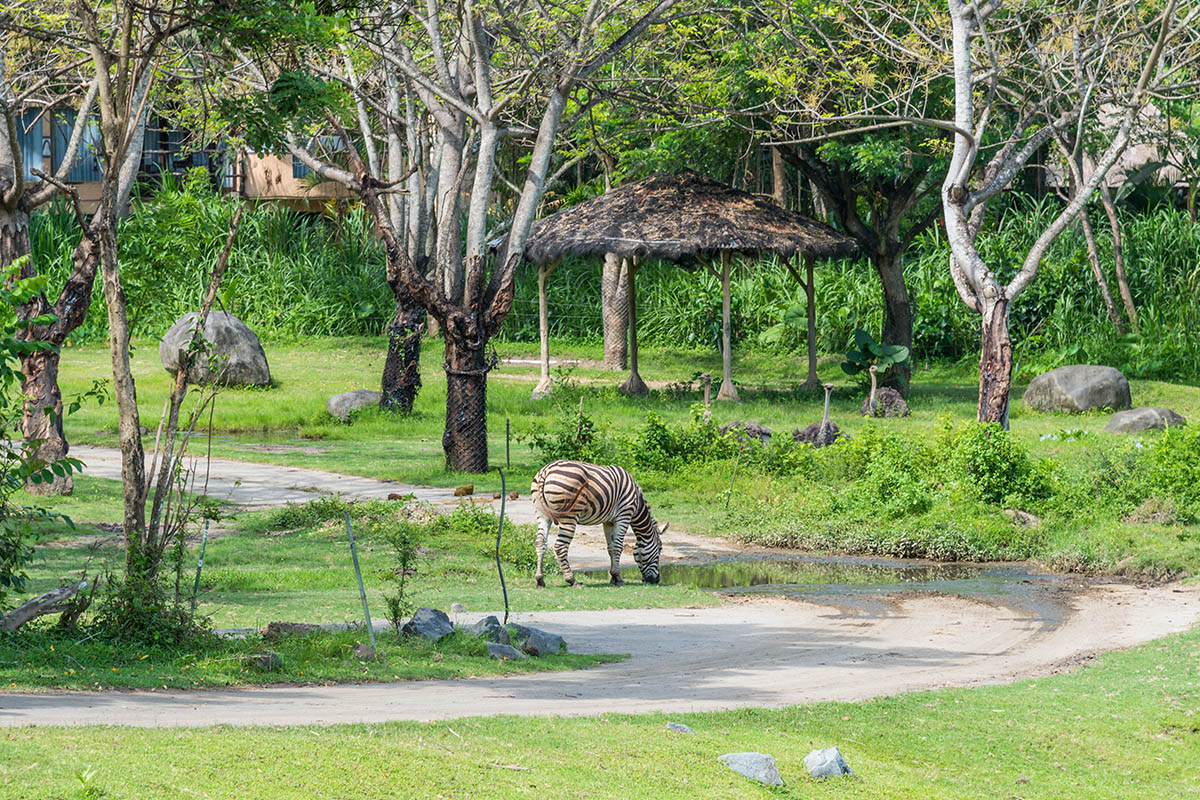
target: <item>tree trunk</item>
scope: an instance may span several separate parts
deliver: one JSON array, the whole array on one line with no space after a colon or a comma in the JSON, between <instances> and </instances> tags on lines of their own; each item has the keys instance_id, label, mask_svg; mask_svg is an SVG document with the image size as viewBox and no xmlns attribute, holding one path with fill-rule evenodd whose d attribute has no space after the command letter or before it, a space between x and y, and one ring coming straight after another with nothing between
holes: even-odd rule
<instances>
[{"instance_id":1,"label":"tree trunk","mask_svg":"<svg viewBox=\"0 0 1200 800\"><path fill-rule=\"evenodd\" d=\"M816 391L821 388L817 374L816 325L815 300L814 261L812 256L805 256L806 280L805 286L807 313L807 332L808 372L803 389L809 391Z\"/></svg>"},{"instance_id":2,"label":"tree trunk","mask_svg":"<svg viewBox=\"0 0 1200 800\"><path fill-rule=\"evenodd\" d=\"M981 321L981 339L980 382L977 419L982 422L998 422L1008 429L1008 410L1012 379L1013 356L1008 324L1008 301L1004 299L983 300L983 311Z\"/></svg>"},{"instance_id":3,"label":"tree trunk","mask_svg":"<svg viewBox=\"0 0 1200 800\"><path fill-rule=\"evenodd\" d=\"M610 253L605 256L603 264L602 287L602 307L604 350L604 365L606 369L623 370L627 367L627 341L629 325L629 272L625 265L625 260L618 256Z\"/></svg>"},{"instance_id":4,"label":"tree trunk","mask_svg":"<svg viewBox=\"0 0 1200 800\"><path fill-rule=\"evenodd\" d=\"M721 273L722 295L722 360L723 378L716 400L721 401L728 401L739 402L740 398L731 378L732 365L731 352L731 297L730 276L731 270L729 250L723 250L721 254L722 268Z\"/></svg>"},{"instance_id":5,"label":"tree trunk","mask_svg":"<svg viewBox=\"0 0 1200 800\"><path fill-rule=\"evenodd\" d=\"M141 437L135 385L131 367L125 293L120 280L115 223L105 212L113 203L103 201L91 225L99 244L102 281L108 308L109 344L113 368L113 392L117 400L119 441L122 454L122 477L124 497L124 517L123 524L126 547L126 579L153 581L158 565L143 557L142 544L145 534L145 510L147 490L145 456Z\"/></svg>"},{"instance_id":6,"label":"tree trunk","mask_svg":"<svg viewBox=\"0 0 1200 800\"><path fill-rule=\"evenodd\" d=\"M782 154L778 146L770 147L773 179L772 190L773 203L782 208L786 208L788 193L786 168Z\"/></svg>"},{"instance_id":7,"label":"tree trunk","mask_svg":"<svg viewBox=\"0 0 1200 800\"><path fill-rule=\"evenodd\" d=\"M1079 218L1085 237L1089 260L1095 278L1099 288L1109 317L1119 335L1124 335L1123 324L1101 266L1098 247L1086 208L1080 212Z\"/></svg>"},{"instance_id":8,"label":"tree trunk","mask_svg":"<svg viewBox=\"0 0 1200 800\"><path fill-rule=\"evenodd\" d=\"M445 346L447 389L446 423L443 438L443 446L447 470L474 473L488 472L488 449L486 419L486 377L490 368L482 343L471 345L446 331Z\"/></svg>"},{"instance_id":9,"label":"tree trunk","mask_svg":"<svg viewBox=\"0 0 1200 800\"><path fill-rule=\"evenodd\" d=\"M1110 224L1113 240L1113 252L1115 268L1119 291L1125 308L1126 314L1135 333L1140 331L1137 314L1126 274L1122 242L1123 238L1120 220L1110 190L1105 182L1101 182L1100 187L1101 200Z\"/></svg>"},{"instance_id":10,"label":"tree trunk","mask_svg":"<svg viewBox=\"0 0 1200 800\"><path fill-rule=\"evenodd\" d=\"M422 322L425 316L425 310L413 302L405 290L401 288L396 293L396 308L393 320L388 330L389 339L388 349L382 374L380 408L387 411L397 411L407 414L411 413L421 384L419 369Z\"/></svg>"},{"instance_id":11,"label":"tree trunk","mask_svg":"<svg viewBox=\"0 0 1200 800\"><path fill-rule=\"evenodd\" d=\"M29 222L28 215L22 210L18 208L10 212L0 206L0 267L6 267L18 258L30 253L31 249L28 228Z\"/></svg>"},{"instance_id":12,"label":"tree trunk","mask_svg":"<svg viewBox=\"0 0 1200 800\"><path fill-rule=\"evenodd\" d=\"M550 374L548 332L548 301L546 289L546 281L557 265L557 261L551 264L538 266L539 329L540 353L540 378L532 393L532 399L541 399L549 396L552 389Z\"/></svg>"},{"instance_id":13,"label":"tree trunk","mask_svg":"<svg viewBox=\"0 0 1200 800\"><path fill-rule=\"evenodd\" d=\"M885 252L872 254L870 259L880 278L883 289L884 319L881 334L881 343L892 345L902 345L910 349L909 363L895 368L886 384L900 391L903 396L908 397L911 369L913 324L909 297L904 278L901 252L889 250Z\"/></svg>"},{"instance_id":14,"label":"tree trunk","mask_svg":"<svg viewBox=\"0 0 1200 800\"><path fill-rule=\"evenodd\" d=\"M637 264L631 260L627 264L628 269L629 355L630 374L626 381L619 387L620 391L628 395L648 395L650 391L638 373L638 353L637 330L636 297L636 275L638 268Z\"/></svg>"},{"instance_id":15,"label":"tree trunk","mask_svg":"<svg viewBox=\"0 0 1200 800\"><path fill-rule=\"evenodd\" d=\"M67 455L69 448L63 429L63 403L58 382L59 350L36 350L21 356L22 390L25 400L22 422L22 433L25 441L40 441L37 457L44 462L51 463ZM31 495L70 495L73 491L73 480L69 474L49 482L36 483L28 482L26 488Z\"/></svg>"}]
</instances>

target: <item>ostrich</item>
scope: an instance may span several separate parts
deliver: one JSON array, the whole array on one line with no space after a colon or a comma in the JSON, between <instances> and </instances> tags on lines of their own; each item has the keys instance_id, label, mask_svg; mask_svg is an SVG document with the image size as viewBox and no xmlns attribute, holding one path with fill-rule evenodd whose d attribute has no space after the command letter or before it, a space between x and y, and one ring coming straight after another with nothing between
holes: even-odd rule
<instances>
[{"instance_id":1,"label":"ostrich","mask_svg":"<svg viewBox=\"0 0 1200 800\"><path fill-rule=\"evenodd\" d=\"M831 393L833 389L833 384L824 383L825 397L824 412L822 420L814 438L813 443L813 447L823 447L832 444L838 436L837 430L830 421L829 414Z\"/></svg>"},{"instance_id":2,"label":"ostrich","mask_svg":"<svg viewBox=\"0 0 1200 800\"><path fill-rule=\"evenodd\" d=\"M871 384L870 394L860 410L863 416L906 417L910 415L910 409L900 393L891 387L883 386L877 386L877 378L878 368L875 364L868 368L870 374Z\"/></svg>"},{"instance_id":3,"label":"ostrich","mask_svg":"<svg viewBox=\"0 0 1200 800\"><path fill-rule=\"evenodd\" d=\"M798 443L810 444L814 447L823 447L834 443L840 435L839 427L829 419L830 403L830 397L834 385L826 383L824 387L825 391L825 407L822 422L809 424L806 428L793 430L793 439Z\"/></svg>"}]
</instances>

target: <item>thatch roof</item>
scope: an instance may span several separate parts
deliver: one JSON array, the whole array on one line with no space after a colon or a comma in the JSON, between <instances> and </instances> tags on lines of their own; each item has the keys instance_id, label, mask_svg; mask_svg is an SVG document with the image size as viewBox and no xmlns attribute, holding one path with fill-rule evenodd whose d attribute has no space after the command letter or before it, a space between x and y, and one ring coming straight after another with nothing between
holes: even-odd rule
<instances>
[{"instance_id":1,"label":"thatch roof","mask_svg":"<svg viewBox=\"0 0 1200 800\"><path fill-rule=\"evenodd\" d=\"M689 170L625 184L603 195L548 216L534 223L525 247L525 258L537 263L548 263L568 255L601 257L607 253L643 259L691 260L698 257L710 259L721 251L772 252L787 258L800 252L819 259L856 255L855 241L821 223Z\"/></svg>"}]
</instances>

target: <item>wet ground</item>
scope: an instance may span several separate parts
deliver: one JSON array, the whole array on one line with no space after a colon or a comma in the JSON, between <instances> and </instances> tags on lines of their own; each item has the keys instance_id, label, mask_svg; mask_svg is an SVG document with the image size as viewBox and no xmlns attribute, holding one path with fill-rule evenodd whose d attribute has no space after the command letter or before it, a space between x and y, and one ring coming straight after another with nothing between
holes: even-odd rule
<instances>
[{"instance_id":1,"label":"wet ground","mask_svg":"<svg viewBox=\"0 0 1200 800\"><path fill-rule=\"evenodd\" d=\"M897 599L916 594L934 594L959 596L1010 608L1021 617L1044 628L1061 624L1071 612L1067 599L1091 582L1077 576L1041 573L1024 564L945 563L883 558L832 556L766 557L721 560L705 563L674 563L660 565L661 583L690 585L724 595L790 598L830 606L846 616L873 617L892 615ZM622 570L626 581L641 580L636 568Z\"/></svg>"}]
</instances>

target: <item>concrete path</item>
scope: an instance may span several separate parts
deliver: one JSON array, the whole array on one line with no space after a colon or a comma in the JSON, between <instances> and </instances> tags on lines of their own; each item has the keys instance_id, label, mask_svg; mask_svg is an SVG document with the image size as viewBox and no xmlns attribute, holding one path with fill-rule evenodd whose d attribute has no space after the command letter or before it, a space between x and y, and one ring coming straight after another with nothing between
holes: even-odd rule
<instances>
[{"instance_id":1,"label":"concrete path","mask_svg":"<svg viewBox=\"0 0 1200 800\"><path fill-rule=\"evenodd\" d=\"M413 495L416 500L448 512L467 499L454 496L453 489L418 485L346 475L315 469L213 458L209 467L207 491L209 496L249 508L275 507L289 503L304 503L323 496L339 495L355 499L386 499L390 494ZM706 560L743 553L744 549L731 542L715 538L690 535L671 527L661 558L665 561ZM602 528L598 526L583 526L578 529L570 550L571 565L577 569L606 568L609 564ZM121 480L121 457L118 449L79 445L71 447L71 455L85 462L85 475L116 480ZM518 500L505 500L506 519L518 524L535 524L535 515L527 484L511 488L520 492ZM480 493L469 500L499 513L501 501L492 499L492 493ZM628 537L626 554L632 559L633 537ZM198 459L195 467L202 477L205 463Z\"/></svg>"},{"instance_id":2,"label":"concrete path","mask_svg":"<svg viewBox=\"0 0 1200 800\"><path fill-rule=\"evenodd\" d=\"M1197 591L1112 584L1073 599L1074 614L1063 624L1053 628L1002 607L954 597L906 597L889 613L867 617L841 615L824 606L777 600L734 603L711 609L554 612L515 615L515 620L562 633L576 652L632 652L628 661L583 671L539 674L496 679L202 691L0 694L0 726L112 724L160 726L320 724L444 719L480 715L589 715L610 712L687 712L749 707L774 707L823 700L854 700L912 690L994 683L1054 672L1080 664L1097 651L1132 646L1192 626L1200 614ZM461 622L471 622L477 615L463 615Z\"/></svg>"}]
</instances>

